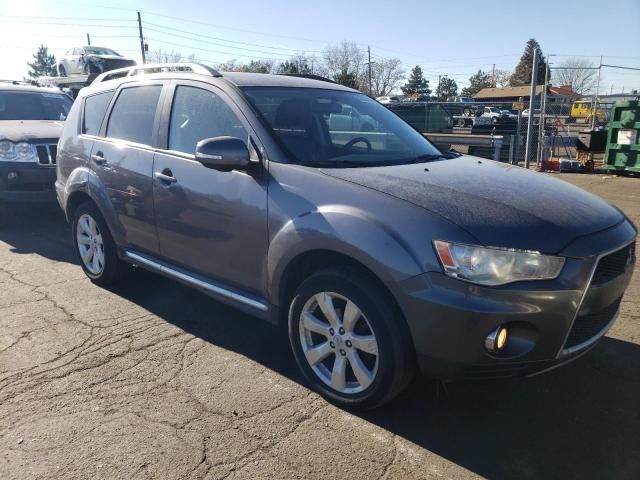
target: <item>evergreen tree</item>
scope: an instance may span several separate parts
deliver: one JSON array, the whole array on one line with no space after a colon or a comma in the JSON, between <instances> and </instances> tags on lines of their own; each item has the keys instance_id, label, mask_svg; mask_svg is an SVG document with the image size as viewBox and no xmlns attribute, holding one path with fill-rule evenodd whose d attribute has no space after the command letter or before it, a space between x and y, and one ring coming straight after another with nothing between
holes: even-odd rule
<instances>
[{"instance_id":1,"label":"evergreen tree","mask_svg":"<svg viewBox=\"0 0 640 480\"><path fill-rule=\"evenodd\" d=\"M534 52L537 48L539 50L538 59L537 84L540 85L544 84L546 67L546 61L541 52L540 46L534 38L528 40L523 54L510 79L510 86L517 86L530 85L532 78L532 68Z\"/></svg>"},{"instance_id":2,"label":"evergreen tree","mask_svg":"<svg viewBox=\"0 0 640 480\"><path fill-rule=\"evenodd\" d=\"M469 78L469 86L464 88L461 92L462 97L463 96L471 97L484 88L492 87L492 83L490 75L479 69L478 72Z\"/></svg>"},{"instance_id":3,"label":"evergreen tree","mask_svg":"<svg viewBox=\"0 0 640 480\"><path fill-rule=\"evenodd\" d=\"M26 62L30 68L28 74L31 78L35 78L43 76L57 76L57 70L55 56L48 53L48 48L42 44L38 49L36 53L33 54L33 62Z\"/></svg>"},{"instance_id":4,"label":"evergreen tree","mask_svg":"<svg viewBox=\"0 0 640 480\"><path fill-rule=\"evenodd\" d=\"M427 95L431 94L431 90L429 88L429 82L424 78L422 70L417 64L412 70L411 75L405 85L401 87L404 94L408 94Z\"/></svg>"},{"instance_id":5,"label":"evergreen tree","mask_svg":"<svg viewBox=\"0 0 640 480\"><path fill-rule=\"evenodd\" d=\"M290 59L280 64L279 73L286 74L311 74L311 69L306 61L302 60L302 61L295 58Z\"/></svg>"},{"instance_id":6,"label":"evergreen tree","mask_svg":"<svg viewBox=\"0 0 640 480\"><path fill-rule=\"evenodd\" d=\"M446 77L442 77L436 90L436 95L439 101L446 101L448 97L453 97L457 96L458 88L456 83L453 79Z\"/></svg>"},{"instance_id":7,"label":"evergreen tree","mask_svg":"<svg viewBox=\"0 0 640 480\"><path fill-rule=\"evenodd\" d=\"M354 89L358 89L358 84L356 75L347 71L346 69L343 69L334 76L333 80L337 83Z\"/></svg>"}]
</instances>

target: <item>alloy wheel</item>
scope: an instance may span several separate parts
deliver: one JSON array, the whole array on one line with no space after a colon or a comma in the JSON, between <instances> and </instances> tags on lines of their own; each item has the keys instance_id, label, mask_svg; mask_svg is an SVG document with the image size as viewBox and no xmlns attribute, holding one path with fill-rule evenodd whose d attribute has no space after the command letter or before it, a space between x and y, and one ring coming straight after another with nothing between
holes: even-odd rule
<instances>
[{"instance_id":1,"label":"alloy wheel","mask_svg":"<svg viewBox=\"0 0 640 480\"><path fill-rule=\"evenodd\" d=\"M367 318L355 303L342 295L332 292L321 292L312 296L303 307L299 320L299 335L303 353L311 369L320 380L333 389L343 394L356 394L368 388L375 380L378 369L378 343L374 332Z\"/></svg>"},{"instance_id":2,"label":"alloy wheel","mask_svg":"<svg viewBox=\"0 0 640 480\"><path fill-rule=\"evenodd\" d=\"M105 264L105 259L104 244L102 235L96 222L89 214L82 214L78 220L77 224L76 233L77 247L82 261L86 269L93 275L99 275L103 272Z\"/></svg>"}]
</instances>

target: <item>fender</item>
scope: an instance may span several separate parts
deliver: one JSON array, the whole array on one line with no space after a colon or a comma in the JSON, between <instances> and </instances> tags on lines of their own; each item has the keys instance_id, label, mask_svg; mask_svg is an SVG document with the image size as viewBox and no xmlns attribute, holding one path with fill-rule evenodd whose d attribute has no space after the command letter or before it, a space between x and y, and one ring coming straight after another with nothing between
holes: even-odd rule
<instances>
[{"instance_id":1,"label":"fender","mask_svg":"<svg viewBox=\"0 0 640 480\"><path fill-rule=\"evenodd\" d=\"M392 231L383 225L368 212L361 209L339 205L326 205L317 210L304 213L284 224L271 240L268 252L267 265L267 282L272 303L278 304L281 279L287 266L295 257L306 252L316 250L331 251L349 256L367 267L385 284L389 285L424 272L418 258L397 232Z\"/></svg>"},{"instance_id":2,"label":"fender","mask_svg":"<svg viewBox=\"0 0 640 480\"><path fill-rule=\"evenodd\" d=\"M82 192L92 199L103 216L117 245L123 245L125 238L125 231L115 212L103 183L93 170L84 166L75 169L71 172L63 189L62 196L62 204L68 221L71 221L69 205L68 201L72 194L78 192Z\"/></svg>"}]
</instances>

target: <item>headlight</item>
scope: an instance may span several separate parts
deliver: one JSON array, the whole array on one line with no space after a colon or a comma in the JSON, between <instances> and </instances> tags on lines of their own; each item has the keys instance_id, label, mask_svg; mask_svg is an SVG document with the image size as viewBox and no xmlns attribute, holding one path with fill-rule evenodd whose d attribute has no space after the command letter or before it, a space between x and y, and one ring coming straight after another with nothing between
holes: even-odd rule
<instances>
[{"instance_id":1,"label":"headlight","mask_svg":"<svg viewBox=\"0 0 640 480\"><path fill-rule=\"evenodd\" d=\"M15 158L14 143L7 141L0 141L0 160L12 160Z\"/></svg>"},{"instance_id":2,"label":"headlight","mask_svg":"<svg viewBox=\"0 0 640 480\"><path fill-rule=\"evenodd\" d=\"M25 142L14 143L9 141L0 141L0 160L5 161L30 162L37 161L37 154L34 146Z\"/></svg>"},{"instance_id":3,"label":"headlight","mask_svg":"<svg viewBox=\"0 0 640 480\"><path fill-rule=\"evenodd\" d=\"M513 250L514 249L489 248L443 241L434 240L434 246L444 270L447 275L474 283L490 286L496 286L524 280L534 280L555 279L560 273L565 261L562 257L543 255L538 252Z\"/></svg>"},{"instance_id":4,"label":"headlight","mask_svg":"<svg viewBox=\"0 0 640 480\"><path fill-rule=\"evenodd\" d=\"M16 144L14 148L16 158L16 161L28 162L37 161L37 155L35 150L35 146L29 144L25 142L21 142Z\"/></svg>"}]
</instances>

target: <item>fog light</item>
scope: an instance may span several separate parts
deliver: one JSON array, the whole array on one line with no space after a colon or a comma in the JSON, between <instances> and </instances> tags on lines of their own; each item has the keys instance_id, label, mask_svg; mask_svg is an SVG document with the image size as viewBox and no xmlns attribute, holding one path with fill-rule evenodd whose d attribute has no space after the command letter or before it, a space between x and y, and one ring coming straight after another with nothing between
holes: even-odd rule
<instances>
[{"instance_id":1,"label":"fog light","mask_svg":"<svg viewBox=\"0 0 640 480\"><path fill-rule=\"evenodd\" d=\"M485 340L485 348L490 352L495 353L501 351L506 345L508 338L508 329L504 326L500 326L488 334Z\"/></svg>"},{"instance_id":2,"label":"fog light","mask_svg":"<svg viewBox=\"0 0 640 480\"><path fill-rule=\"evenodd\" d=\"M8 172L7 177L8 180L11 181L17 180L19 178L19 174L16 172L15 172L11 171L13 172Z\"/></svg>"}]
</instances>

